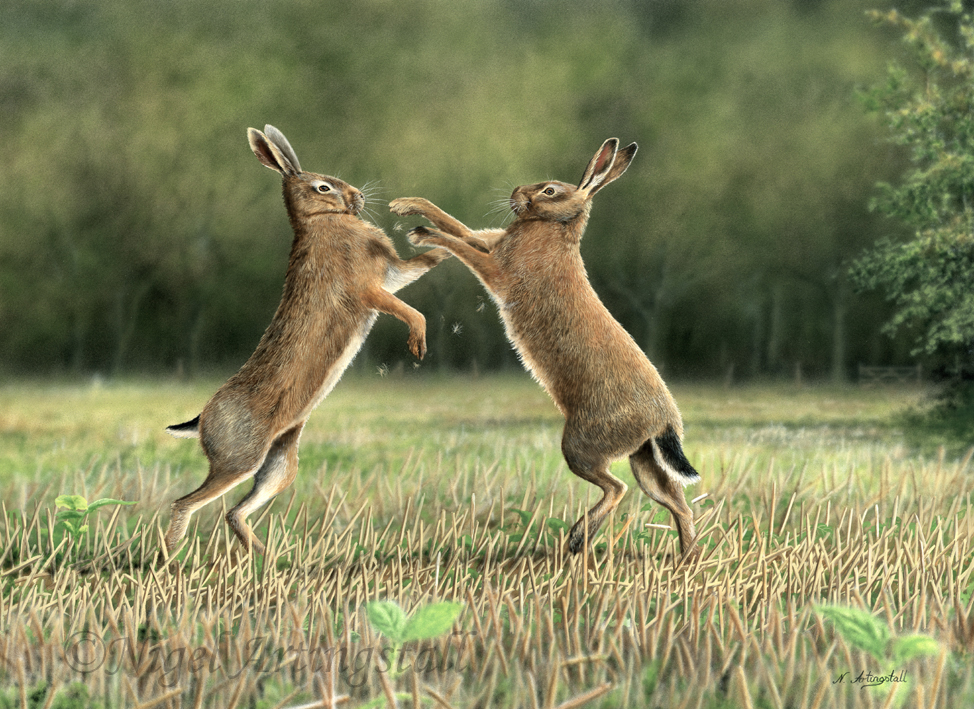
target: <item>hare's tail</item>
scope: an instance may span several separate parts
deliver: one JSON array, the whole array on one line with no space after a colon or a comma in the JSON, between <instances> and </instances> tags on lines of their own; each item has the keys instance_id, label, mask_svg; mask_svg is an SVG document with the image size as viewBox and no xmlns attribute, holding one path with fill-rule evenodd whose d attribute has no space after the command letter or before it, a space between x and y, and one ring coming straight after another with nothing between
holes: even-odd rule
<instances>
[{"instance_id":1,"label":"hare's tail","mask_svg":"<svg viewBox=\"0 0 974 709\"><path fill-rule=\"evenodd\" d=\"M662 468L675 480L685 486L700 481L700 475L692 466L685 456L680 439L673 427L668 427L666 432L651 440L651 446L654 458L658 465Z\"/></svg>"},{"instance_id":2,"label":"hare's tail","mask_svg":"<svg viewBox=\"0 0 974 709\"><path fill-rule=\"evenodd\" d=\"M194 419L180 424L172 425L166 428L166 431L176 438L199 438L199 425L200 417L198 414Z\"/></svg>"}]
</instances>

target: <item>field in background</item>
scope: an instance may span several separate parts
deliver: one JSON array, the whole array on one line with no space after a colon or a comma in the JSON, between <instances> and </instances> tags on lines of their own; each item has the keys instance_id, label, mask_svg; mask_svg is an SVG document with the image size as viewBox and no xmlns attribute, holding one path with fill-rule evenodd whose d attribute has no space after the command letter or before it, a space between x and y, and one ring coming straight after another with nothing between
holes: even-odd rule
<instances>
[{"instance_id":1,"label":"field in background","mask_svg":"<svg viewBox=\"0 0 974 709\"><path fill-rule=\"evenodd\" d=\"M0 497L4 511L0 640L0 706L211 706L640 706L932 706L974 698L974 576L974 537L969 458L916 449L906 444L898 414L924 400L920 389L673 386L687 426L686 451L704 479L689 490L705 551L694 565L674 564L675 538L668 517L639 493L623 462L615 470L632 488L590 556L563 558L560 538L599 491L568 473L559 453L561 418L543 392L524 375L473 379L347 378L313 415L303 437L299 480L265 512L256 529L270 544L266 560L240 558L215 503L194 518L190 545L178 555L178 571L159 570L153 564L171 500L194 489L205 477L206 463L196 442L170 439L162 428L195 415L219 382L9 386L0 387ZM464 604L451 633L407 644L391 664L389 639L367 621L365 603L393 599L409 614L449 601ZM76 542L54 527L54 497L67 493L138 501L136 507L102 507ZM835 604L868 610L882 632L872 647L823 619L815 604ZM896 640L916 634L932 638L929 657L898 657ZM861 672L889 679L863 691ZM228 507L244 493L247 484L227 496Z\"/></svg>"}]
</instances>

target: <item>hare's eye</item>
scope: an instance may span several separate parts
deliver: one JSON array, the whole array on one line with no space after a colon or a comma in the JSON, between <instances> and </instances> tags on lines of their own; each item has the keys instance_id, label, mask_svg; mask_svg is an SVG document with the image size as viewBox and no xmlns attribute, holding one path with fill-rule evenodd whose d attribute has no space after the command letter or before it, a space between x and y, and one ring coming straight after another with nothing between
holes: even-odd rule
<instances>
[{"instance_id":1,"label":"hare's eye","mask_svg":"<svg viewBox=\"0 0 974 709\"><path fill-rule=\"evenodd\" d=\"M555 188L550 186L544 190L543 193L544 194L548 196L551 196L555 194Z\"/></svg>"},{"instance_id":2,"label":"hare's eye","mask_svg":"<svg viewBox=\"0 0 974 709\"><path fill-rule=\"evenodd\" d=\"M331 191L330 185L323 183L318 184L316 188L319 193L326 193Z\"/></svg>"}]
</instances>

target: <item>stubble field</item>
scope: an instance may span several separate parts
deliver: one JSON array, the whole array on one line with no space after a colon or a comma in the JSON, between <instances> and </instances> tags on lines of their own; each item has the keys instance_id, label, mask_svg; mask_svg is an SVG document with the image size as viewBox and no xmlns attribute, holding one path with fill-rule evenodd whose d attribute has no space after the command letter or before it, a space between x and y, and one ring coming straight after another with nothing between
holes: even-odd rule
<instances>
[{"instance_id":1,"label":"stubble field","mask_svg":"<svg viewBox=\"0 0 974 709\"><path fill-rule=\"evenodd\" d=\"M600 491L569 474L560 456L561 417L542 391L525 375L453 379L356 375L347 377L312 416L301 441L301 470L295 485L252 520L269 547L265 559L243 556L221 516L250 487L248 482L194 517L188 540L169 568L156 564L170 501L200 485L207 467L197 442L170 439L163 427L193 416L220 382L18 383L0 386L0 707L620 707L691 707L964 706L974 704L974 524L970 454L915 444L897 414L923 401L923 389L673 385L686 422L686 452L703 479L689 489L703 552L692 564L680 563L668 515L640 494L624 462L613 468L631 490L587 555L563 556L563 534ZM70 528L58 522L55 500L60 494L137 503L99 507Z\"/></svg>"}]
</instances>

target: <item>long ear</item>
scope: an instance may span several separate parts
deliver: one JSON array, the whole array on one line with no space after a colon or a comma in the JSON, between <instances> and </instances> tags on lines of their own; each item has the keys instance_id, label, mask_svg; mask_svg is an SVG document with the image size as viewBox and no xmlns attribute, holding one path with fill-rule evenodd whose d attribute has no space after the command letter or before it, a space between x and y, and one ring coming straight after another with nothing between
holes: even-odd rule
<instances>
[{"instance_id":1,"label":"long ear","mask_svg":"<svg viewBox=\"0 0 974 709\"><path fill-rule=\"evenodd\" d=\"M252 150L262 164L286 177L296 175L300 170L293 165L274 142L258 130L248 127L248 139Z\"/></svg>"},{"instance_id":2,"label":"long ear","mask_svg":"<svg viewBox=\"0 0 974 709\"><path fill-rule=\"evenodd\" d=\"M632 143L617 152L610 168L604 178L587 191L589 198L602 188L620 177L626 170L630 164L636 152L638 147L636 143Z\"/></svg>"},{"instance_id":3,"label":"long ear","mask_svg":"<svg viewBox=\"0 0 974 709\"><path fill-rule=\"evenodd\" d=\"M277 128L267 123L264 128L264 132L268 139L275 143L289 161L298 172L302 171L296 154L286 137Z\"/></svg>"},{"instance_id":4,"label":"long ear","mask_svg":"<svg viewBox=\"0 0 974 709\"><path fill-rule=\"evenodd\" d=\"M618 147L618 139L610 138L605 141L587 166L579 185L578 189L589 194L594 194L600 184L605 178L612 166Z\"/></svg>"}]
</instances>

